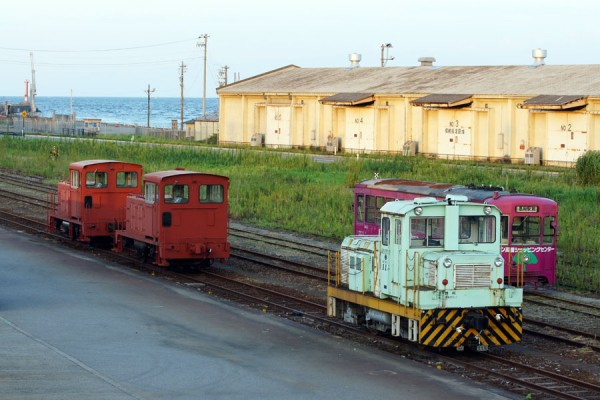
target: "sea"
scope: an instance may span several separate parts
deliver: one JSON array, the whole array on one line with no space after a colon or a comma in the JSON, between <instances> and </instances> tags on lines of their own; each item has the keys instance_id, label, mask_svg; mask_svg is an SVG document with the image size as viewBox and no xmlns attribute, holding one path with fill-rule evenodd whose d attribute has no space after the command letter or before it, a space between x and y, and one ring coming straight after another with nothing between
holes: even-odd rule
<instances>
[{"instance_id":1,"label":"sea","mask_svg":"<svg viewBox=\"0 0 600 400\"><path fill-rule=\"evenodd\" d=\"M148 118L148 97L66 97L36 96L35 101L42 117L51 117L55 114L70 115L75 112L76 119L81 120L85 118L97 118L107 123L147 126ZM150 97L150 126L158 128L170 128L173 120L180 121L181 117L180 107L181 99L177 97ZM202 118L202 98L184 98L184 121L191 120L195 118ZM205 113L207 119L218 119L219 98L206 98ZM0 102L17 103L23 101L23 97L6 96L0 96Z\"/></svg>"}]
</instances>

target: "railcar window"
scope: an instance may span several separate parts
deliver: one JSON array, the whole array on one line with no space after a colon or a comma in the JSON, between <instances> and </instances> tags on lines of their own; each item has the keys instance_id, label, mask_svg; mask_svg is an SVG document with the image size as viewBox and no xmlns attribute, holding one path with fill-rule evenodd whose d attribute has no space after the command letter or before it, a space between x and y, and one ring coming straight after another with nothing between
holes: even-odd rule
<instances>
[{"instance_id":1,"label":"railcar window","mask_svg":"<svg viewBox=\"0 0 600 400\"><path fill-rule=\"evenodd\" d=\"M380 211L381 207L390 199L386 199L382 197L377 197L376 200L376 214L375 218L376 222L379 222L381 220L380 215Z\"/></svg>"},{"instance_id":2,"label":"railcar window","mask_svg":"<svg viewBox=\"0 0 600 400\"><path fill-rule=\"evenodd\" d=\"M554 243L555 229L556 226L555 221L555 217L553 216L548 216L544 218L543 244L550 244L550 245Z\"/></svg>"},{"instance_id":3,"label":"railcar window","mask_svg":"<svg viewBox=\"0 0 600 400\"><path fill-rule=\"evenodd\" d=\"M108 180L108 174L105 172L87 172L86 175L86 188L106 188Z\"/></svg>"},{"instance_id":4,"label":"railcar window","mask_svg":"<svg viewBox=\"0 0 600 400\"><path fill-rule=\"evenodd\" d=\"M71 173L71 188L75 189L79 188L81 184L80 179L80 172L75 170L72 170Z\"/></svg>"},{"instance_id":5,"label":"railcar window","mask_svg":"<svg viewBox=\"0 0 600 400\"><path fill-rule=\"evenodd\" d=\"M164 185L164 199L165 203L174 203L181 204L188 203L189 199L189 185L184 185L177 184L173 185Z\"/></svg>"},{"instance_id":6,"label":"railcar window","mask_svg":"<svg viewBox=\"0 0 600 400\"><path fill-rule=\"evenodd\" d=\"M199 199L200 203L223 203L225 195L224 192L224 185L208 184L210 185L200 185L199 192Z\"/></svg>"},{"instance_id":7,"label":"railcar window","mask_svg":"<svg viewBox=\"0 0 600 400\"><path fill-rule=\"evenodd\" d=\"M153 183L146 183L145 186L145 202L149 204L154 204L157 200L158 194L157 185Z\"/></svg>"},{"instance_id":8,"label":"railcar window","mask_svg":"<svg viewBox=\"0 0 600 400\"><path fill-rule=\"evenodd\" d=\"M116 186L120 188L136 188L138 185L138 172L117 172L116 179Z\"/></svg>"},{"instance_id":9,"label":"railcar window","mask_svg":"<svg viewBox=\"0 0 600 400\"><path fill-rule=\"evenodd\" d=\"M382 241L382 245L388 246L389 245L390 237L390 221L389 217L383 217L382 220L381 229Z\"/></svg>"},{"instance_id":10,"label":"railcar window","mask_svg":"<svg viewBox=\"0 0 600 400\"><path fill-rule=\"evenodd\" d=\"M540 244L540 216L518 216L513 218L512 227L512 243L515 244L528 244L526 245Z\"/></svg>"},{"instance_id":11,"label":"railcar window","mask_svg":"<svg viewBox=\"0 0 600 400\"><path fill-rule=\"evenodd\" d=\"M459 243L463 244L470 243L492 243L496 241L496 218L492 216L461 216L459 220Z\"/></svg>"},{"instance_id":12,"label":"railcar window","mask_svg":"<svg viewBox=\"0 0 600 400\"><path fill-rule=\"evenodd\" d=\"M418 218L411 218L411 243L410 247L441 247L444 243L444 217L420 217Z\"/></svg>"},{"instance_id":13,"label":"railcar window","mask_svg":"<svg viewBox=\"0 0 600 400\"><path fill-rule=\"evenodd\" d=\"M365 218L364 211L365 213L365 196L363 195L358 195L356 205L357 203L356 216L356 221L359 222L364 222Z\"/></svg>"},{"instance_id":14,"label":"railcar window","mask_svg":"<svg viewBox=\"0 0 600 400\"><path fill-rule=\"evenodd\" d=\"M374 223L379 221L376 221L377 210L376 203L376 197L374 196L367 195L366 197L365 218L366 222L369 223Z\"/></svg>"},{"instance_id":15,"label":"railcar window","mask_svg":"<svg viewBox=\"0 0 600 400\"><path fill-rule=\"evenodd\" d=\"M509 225L508 220L509 220L508 216L502 214L501 219L501 244L508 244L508 229Z\"/></svg>"}]
</instances>

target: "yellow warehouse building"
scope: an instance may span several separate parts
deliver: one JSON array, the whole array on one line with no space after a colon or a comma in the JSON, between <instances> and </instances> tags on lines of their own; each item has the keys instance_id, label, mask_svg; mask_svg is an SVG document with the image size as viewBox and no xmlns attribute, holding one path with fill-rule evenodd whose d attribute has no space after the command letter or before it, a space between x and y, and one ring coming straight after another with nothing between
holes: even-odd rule
<instances>
[{"instance_id":1,"label":"yellow warehouse building","mask_svg":"<svg viewBox=\"0 0 600 400\"><path fill-rule=\"evenodd\" d=\"M434 66L432 57L419 59L421 65L405 67L360 67L356 64L348 68L302 68L291 65L217 88L219 103L219 142L278 148L314 148L351 153L397 153L409 156L417 154L448 159L479 159L517 163L571 166L587 150L600 150L600 65L545 65L539 49L534 51L535 62L531 65L507 66Z\"/></svg>"}]
</instances>

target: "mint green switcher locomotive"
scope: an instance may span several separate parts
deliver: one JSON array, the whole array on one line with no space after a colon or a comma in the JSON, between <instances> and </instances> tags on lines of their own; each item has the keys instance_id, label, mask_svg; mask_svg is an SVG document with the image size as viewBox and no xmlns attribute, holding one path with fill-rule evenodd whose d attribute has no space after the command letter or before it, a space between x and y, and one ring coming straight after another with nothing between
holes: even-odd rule
<instances>
[{"instance_id":1,"label":"mint green switcher locomotive","mask_svg":"<svg viewBox=\"0 0 600 400\"><path fill-rule=\"evenodd\" d=\"M328 315L356 324L361 324L430 348L485 351L490 347L520 342L522 335L522 289L504 284L504 261L501 255L500 212L494 205L468 202L465 196L448 196L445 201L429 198L388 202L380 209L381 231L379 236L348 236L343 242L340 252L330 260L330 271L333 277L328 289Z\"/></svg>"}]
</instances>

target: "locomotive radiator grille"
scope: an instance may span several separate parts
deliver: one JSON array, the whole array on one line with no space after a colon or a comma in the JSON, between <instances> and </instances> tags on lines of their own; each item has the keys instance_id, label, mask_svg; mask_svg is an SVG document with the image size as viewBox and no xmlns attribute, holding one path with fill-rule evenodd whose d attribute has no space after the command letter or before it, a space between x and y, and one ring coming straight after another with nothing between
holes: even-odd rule
<instances>
[{"instance_id":1,"label":"locomotive radiator grille","mask_svg":"<svg viewBox=\"0 0 600 400\"><path fill-rule=\"evenodd\" d=\"M481 265L473 264L455 264L455 274L454 278L455 284L455 288L459 289L462 288L485 287L489 287L491 282L491 265L485 264Z\"/></svg>"}]
</instances>

